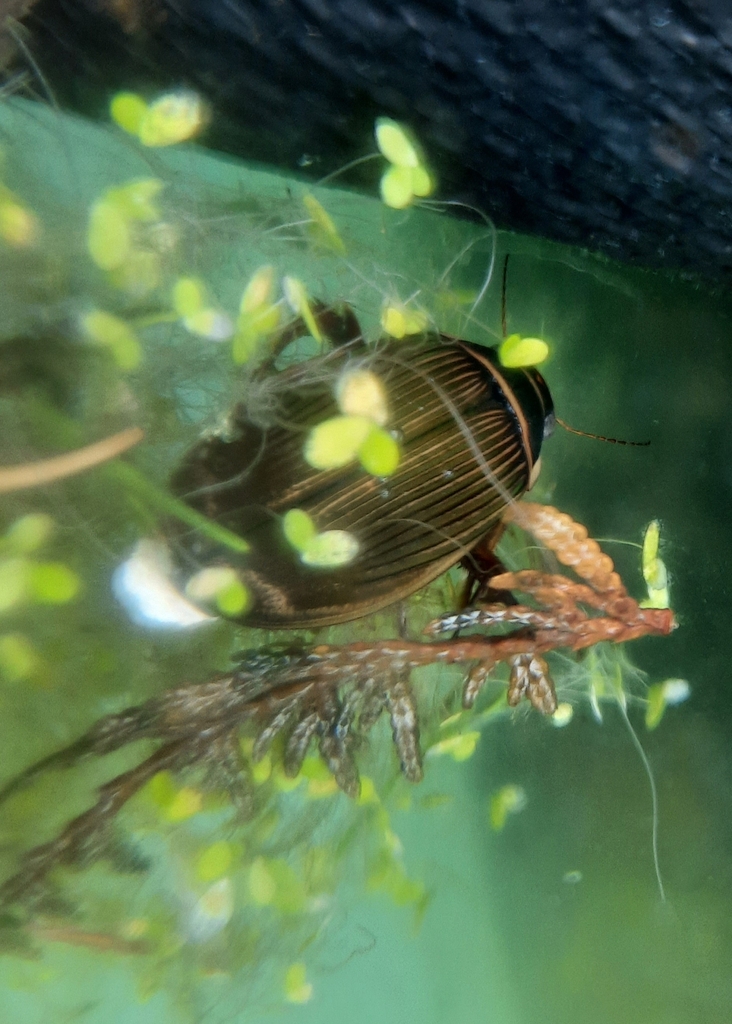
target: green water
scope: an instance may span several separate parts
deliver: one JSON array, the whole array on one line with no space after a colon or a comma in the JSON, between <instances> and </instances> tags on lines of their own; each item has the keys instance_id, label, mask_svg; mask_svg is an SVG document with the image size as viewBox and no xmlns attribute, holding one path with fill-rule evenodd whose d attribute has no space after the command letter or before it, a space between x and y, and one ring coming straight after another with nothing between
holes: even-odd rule
<instances>
[{"instance_id":1,"label":"green water","mask_svg":"<svg viewBox=\"0 0 732 1024\"><path fill-rule=\"evenodd\" d=\"M559 415L580 429L652 442L649 448L625 448L558 433L547 443L540 493L602 537L633 593L643 594L638 547L646 523L658 517L679 627L672 637L629 644L626 655L651 684L672 676L689 680L692 699L668 711L657 731L645 731L642 703L630 701L629 715L649 759L658 789L658 856L666 898L662 901L654 868L650 784L617 703L603 702L601 724L588 706L585 672L554 662L561 697L575 706L572 722L562 730L526 711L490 718L471 758L428 757L425 783L414 789L399 779L385 727L363 753L362 770L375 781L391 839L386 862L384 818L338 794L321 798L275 794L256 822L238 830L220 806L176 825L162 821L153 801L139 800L123 817L124 834L151 861L148 875L120 875L103 865L58 877L55 913L17 920L0 967L0 1007L8 1024L295 1020L393 1022L664 1024L728 1021L732 1010L730 903L732 876L729 737L732 721L726 644L732 538L727 522L732 479L730 303L723 297L526 239L500 235L498 252L512 252L508 294L509 330L546 337L553 349L546 371ZM302 185L187 150L143 154L113 131L89 128L46 110L18 105L0 109L4 182L33 209L43 226L42 242L26 250L2 248L2 337L6 341L53 323L78 343L60 368L62 416L43 388L8 383L0 400L1 464L14 464L86 443L135 422L147 435L129 461L161 488L183 450L236 398L242 380L226 345L213 346L167 321L139 328L145 360L130 374L78 341L78 318L91 307L110 309L138 324L160 311L166 289L133 298L113 287L85 255L88 206L104 189L142 175L164 180L161 221L174 241L160 247L163 282L187 273L203 277L215 305L235 313L244 283L264 262L303 280L312 296L351 301L373 336L382 301L414 293L444 329L487 341L501 331L497 274L471 323L455 294L480 288L491 254L491 233L423 211L396 214L345 192L317 193L342 232L348 257L313 248L300 228ZM102 470L48 488L3 498L3 528L28 511L48 513L57 524L41 555L72 568L84 585L75 601L57 606L27 604L6 610L1 631L24 635L39 661L27 678L0 683L0 761L3 779L72 739L98 717L186 680L200 681L226 665L230 651L262 641L222 623L198 633L154 633L134 627L110 595L110 576L136 539L156 529L156 512ZM28 849L89 805L94 785L136 762L140 749L40 781L0 810L0 870L8 876ZM230 922L208 942L185 942L187 871L201 851L222 837L233 844L235 908ZM252 901L251 868L256 857L290 865L289 909ZM460 675L432 672L419 681L426 744L435 742L446 706L433 695L458 691ZM489 800L505 785L522 786L527 805L498 832L489 826ZM288 1005L284 978L293 963L304 963L312 998ZM79 935L124 938L145 933L149 952L105 951ZM413 622L427 621L451 596L445 583L409 610ZM394 634L395 619L385 614L355 635ZM644 681L629 670L623 678L629 695L642 699ZM48 939L49 918L67 928L65 942ZM471 239L475 246L444 275Z\"/></svg>"}]
</instances>

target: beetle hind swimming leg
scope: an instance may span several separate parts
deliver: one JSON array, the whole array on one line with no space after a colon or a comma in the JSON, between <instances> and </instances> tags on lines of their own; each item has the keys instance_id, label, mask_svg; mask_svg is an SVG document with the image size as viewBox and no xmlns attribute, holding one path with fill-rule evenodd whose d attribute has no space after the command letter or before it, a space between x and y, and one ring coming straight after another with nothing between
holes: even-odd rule
<instances>
[{"instance_id":1,"label":"beetle hind swimming leg","mask_svg":"<svg viewBox=\"0 0 732 1024\"><path fill-rule=\"evenodd\" d=\"M318 331L335 347L351 346L365 343L365 339L357 317L349 304L328 305L319 301L312 301L309 306ZM271 371L277 358L288 345L299 338L308 336L312 333L302 316L298 316L286 324L273 334L269 342L271 349L269 357L259 371Z\"/></svg>"}]
</instances>

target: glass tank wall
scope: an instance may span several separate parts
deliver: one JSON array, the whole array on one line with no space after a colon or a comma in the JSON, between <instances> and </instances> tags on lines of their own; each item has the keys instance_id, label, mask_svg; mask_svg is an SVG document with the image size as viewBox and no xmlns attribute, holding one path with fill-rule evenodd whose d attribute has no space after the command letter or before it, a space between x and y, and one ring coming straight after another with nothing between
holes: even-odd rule
<instances>
[{"instance_id":1,"label":"glass tank wall","mask_svg":"<svg viewBox=\"0 0 732 1024\"><path fill-rule=\"evenodd\" d=\"M551 355L543 368L559 417L578 429L651 445L622 446L558 431L544 445L542 474L531 498L564 509L603 543L634 597L646 595L640 551L646 526L657 519L678 628L672 636L549 656L563 712L552 719L505 703L505 671L486 686L473 712L460 712L461 668L432 665L415 673L426 777L418 786L403 780L384 716L358 752L361 796L349 800L311 748L296 779L285 776L276 747L251 766L255 810L243 816L205 770L158 771L108 826L102 858L80 867L56 866L34 898L9 906L0 919L0 1008L8 1024L257 1020L430 1022L727 1022L730 1008L732 848L727 650L730 461L730 304L725 296L450 217L450 207L395 209L334 187L316 188L193 147L145 148L115 125L92 126L43 106L10 99L0 109L2 168L0 435L4 484L0 559L0 760L3 781L76 739L97 719L182 684L201 683L225 672L234 653L284 640L196 609L184 595L150 596L146 568L121 604L120 568L141 539L158 541L179 514L166 483L184 452L254 388L250 373L269 332L242 329L241 294L271 266L272 290L262 308L292 300L351 303L368 338L377 339L385 308L484 345L501 341L501 266L510 253L506 292L507 331L547 340ZM94 789L153 753L144 739L125 749L39 776L0 806L0 868L5 879L94 801ZM412 636L457 603L462 577L455 569L406 603L351 624L304 634L310 645ZM132 430L127 453L28 489L6 472ZM514 531L499 549L508 566L543 565L532 541ZM250 759L255 737L243 729L240 750Z\"/></svg>"}]
</instances>

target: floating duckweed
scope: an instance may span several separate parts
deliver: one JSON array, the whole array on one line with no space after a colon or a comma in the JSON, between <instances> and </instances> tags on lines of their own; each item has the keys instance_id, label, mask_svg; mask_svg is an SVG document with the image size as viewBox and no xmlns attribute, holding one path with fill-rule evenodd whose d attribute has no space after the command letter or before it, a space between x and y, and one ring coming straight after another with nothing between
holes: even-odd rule
<instances>
[{"instance_id":1,"label":"floating duckweed","mask_svg":"<svg viewBox=\"0 0 732 1024\"><path fill-rule=\"evenodd\" d=\"M203 283L198 279L187 277L181 277L175 283L172 296L174 309L179 316L183 318L191 316L199 312L204 308L205 297L205 289Z\"/></svg>"},{"instance_id":2,"label":"floating duckweed","mask_svg":"<svg viewBox=\"0 0 732 1024\"><path fill-rule=\"evenodd\" d=\"M104 194L103 201L115 209L128 220L150 223L160 219L160 211L154 200L158 197L164 186L164 182L160 179L154 178L143 178L130 181L123 185L109 189Z\"/></svg>"},{"instance_id":3,"label":"floating duckweed","mask_svg":"<svg viewBox=\"0 0 732 1024\"><path fill-rule=\"evenodd\" d=\"M342 467L355 459L361 446L373 429L373 422L365 416L340 415L326 420L316 426L310 431L305 445L304 456L309 465L317 469L326 470Z\"/></svg>"},{"instance_id":4,"label":"floating duckweed","mask_svg":"<svg viewBox=\"0 0 732 1024\"><path fill-rule=\"evenodd\" d=\"M383 156L391 163L397 166L415 168L420 165L420 157L417 145L410 132L397 122L387 117L378 117L375 123L375 136L378 147Z\"/></svg>"},{"instance_id":5,"label":"floating duckweed","mask_svg":"<svg viewBox=\"0 0 732 1024\"><path fill-rule=\"evenodd\" d=\"M234 327L230 318L224 313L206 305L205 287L199 279L184 277L177 280L173 290L173 305L176 312L182 319L185 327L192 333L213 341L223 341L231 337L234 332Z\"/></svg>"},{"instance_id":6,"label":"floating duckweed","mask_svg":"<svg viewBox=\"0 0 732 1024\"><path fill-rule=\"evenodd\" d=\"M233 860L234 851L231 843L222 840L214 843L203 851L198 857L196 863L196 875L201 882L213 882L226 875L230 868Z\"/></svg>"},{"instance_id":7,"label":"floating duckweed","mask_svg":"<svg viewBox=\"0 0 732 1024\"><path fill-rule=\"evenodd\" d=\"M283 914L297 914L302 912L306 905L306 893L304 885L288 862L279 858L267 861L268 870L275 884L275 891L272 903L276 910Z\"/></svg>"},{"instance_id":8,"label":"floating duckweed","mask_svg":"<svg viewBox=\"0 0 732 1024\"><path fill-rule=\"evenodd\" d=\"M450 755L458 762L469 759L474 753L481 733L477 731L472 731L453 736L437 742L429 748L428 753L432 756Z\"/></svg>"},{"instance_id":9,"label":"floating duckweed","mask_svg":"<svg viewBox=\"0 0 732 1024\"><path fill-rule=\"evenodd\" d=\"M261 906L267 906L272 904L275 898L276 890L276 883L264 857L259 856L253 861L249 870L248 881L250 895L255 903Z\"/></svg>"},{"instance_id":10,"label":"floating duckweed","mask_svg":"<svg viewBox=\"0 0 732 1024\"><path fill-rule=\"evenodd\" d=\"M35 551L49 539L53 529L53 520L49 515L42 513L30 513L15 520L11 525L4 538L5 544L13 551L19 554L29 554Z\"/></svg>"},{"instance_id":11,"label":"floating duckweed","mask_svg":"<svg viewBox=\"0 0 732 1024\"><path fill-rule=\"evenodd\" d=\"M30 564L29 586L36 601L45 604L65 604L72 600L78 594L80 587L80 581L77 575L64 564L56 562Z\"/></svg>"},{"instance_id":12,"label":"floating duckweed","mask_svg":"<svg viewBox=\"0 0 732 1024\"><path fill-rule=\"evenodd\" d=\"M492 795L489 808L489 815L491 827L496 831L501 831L505 826L508 816L522 811L527 803L526 793L522 787L517 785L506 785Z\"/></svg>"},{"instance_id":13,"label":"floating duckweed","mask_svg":"<svg viewBox=\"0 0 732 1024\"><path fill-rule=\"evenodd\" d=\"M307 796L311 799L319 799L328 797L338 792L338 785L327 767L318 757L308 756L303 763L300 774L307 780Z\"/></svg>"},{"instance_id":14,"label":"floating duckweed","mask_svg":"<svg viewBox=\"0 0 732 1024\"><path fill-rule=\"evenodd\" d=\"M189 89L164 94L148 105L140 95L129 92L118 93L111 101L110 112L113 121L124 130L136 136L143 145L149 147L165 147L191 139L201 131L207 121L207 109L202 99Z\"/></svg>"},{"instance_id":15,"label":"floating duckweed","mask_svg":"<svg viewBox=\"0 0 732 1024\"><path fill-rule=\"evenodd\" d=\"M327 766L319 757L311 754L306 757L303 762L300 773L304 778L310 781L326 781L332 779L332 775Z\"/></svg>"},{"instance_id":16,"label":"floating duckweed","mask_svg":"<svg viewBox=\"0 0 732 1024\"><path fill-rule=\"evenodd\" d=\"M360 448L358 453L361 464L368 473L380 477L387 477L392 475L399 466L401 455L399 447L394 438L385 430L378 428L371 431Z\"/></svg>"},{"instance_id":17,"label":"floating duckweed","mask_svg":"<svg viewBox=\"0 0 732 1024\"><path fill-rule=\"evenodd\" d=\"M93 203L90 212L87 236L87 247L93 262L102 270L111 271L121 266L128 257L132 246L132 239L128 219L122 211L105 199L100 199Z\"/></svg>"},{"instance_id":18,"label":"floating duckweed","mask_svg":"<svg viewBox=\"0 0 732 1024\"><path fill-rule=\"evenodd\" d=\"M120 92L113 97L110 106L110 114L113 120L117 125L130 134L138 135L143 120L148 110L148 105L142 97L132 92Z\"/></svg>"},{"instance_id":19,"label":"floating duckweed","mask_svg":"<svg viewBox=\"0 0 732 1024\"><path fill-rule=\"evenodd\" d=\"M203 797L200 791L192 787L182 787L175 794L172 800L164 809L164 815L169 822L180 822L188 819L201 811L203 804Z\"/></svg>"},{"instance_id":20,"label":"floating duckweed","mask_svg":"<svg viewBox=\"0 0 732 1024\"><path fill-rule=\"evenodd\" d=\"M306 967L304 963L298 962L291 965L288 969L285 975L284 986L284 993L287 1001L296 1004L302 1004L307 1002L312 998L313 990L313 984L307 981Z\"/></svg>"},{"instance_id":21,"label":"floating duckweed","mask_svg":"<svg viewBox=\"0 0 732 1024\"><path fill-rule=\"evenodd\" d=\"M243 364L256 357L262 346L262 341L277 328L280 317L280 311L277 305L264 306L260 311L251 313L242 313L237 320L233 338L232 355L233 361L238 364Z\"/></svg>"},{"instance_id":22,"label":"floating duckweed","mask_svg":"<svg viewBox=\"0 0 732 1024\"><path fill-rule=\"evenodd\" d=\"M283 527L286 538L291 545L299 551L304 551L315 536L317 532L316 526L307 512L299 509L291 509L283 516Z\"/></svg>"},{"instance_id":23,"label":"floating duckweed","mask_svg":"<svg viewBox=\"0 0 732 1024\"><path fill-rule=\"evenodd\" d=\"M372 371L362 368L343 371L336 384L336 400L342 414L368 418L382 428L388 421L388 411L386 390L380 377Z\"/></svg>"},{"instance_id":24,"label":"floating duckweed","mask_svg":"<svg viewBox=\"0 0 732 1024\"><path fill-rule=\"evenodd\" d=\"M139 297L148 293L158 287L161 282L162 274L161 260L158 252L132 248L122 265L113 270L109 274L109 282L116 288L130 295Z\"/></svg>"},{"instance_id":25,"label":"floating duckweed","mask_svg":"<svg viewBox=\"0 0 732 1024\"><path fill-rule=\"evenodd\" d=\"M6 682L13 684L25 681L37 673L40 666L40 659L28 639L21 633L14 632L0 636L0 674Z\"/></svg>"},{"instance_id":26,"label":"floating duckweed","mask_svg":"<svg viewBox=\"0 0 732 1024\"><path fill-rule=\"evenodd\" d=\"M664 562L659 558L654 558L648 562L645 568L645 577L650 591L657 591L666 590L668 583L668 576Z\"/></svg>"},{"instance_id":27,"label":"floating duckweed","mask_svg":"<svg viewBox=\"0 0 732 1024\"><path fill-rule=\"evenodd\" d=\"M573 708L571 704L567 702L560 702L551 717L553 726L560 728L564 727L570 723L573 717Z\"/></svg>"},{"instance_id":28,"label":"floating duckweed","mask_svg":"<svg viewBox=\"0 0 732 1024\"><path fill-rule=\"evenodd\" d=\"M298 279L287 275L283 280L283 291L287 302L292 310L303 319L312 337L322 345L323 338L312 313L304 284Z\"/></svg>"},{"instance_id":29,"label":"floating duckweed","mask_svg":"<svg viewBox=\"0 0 732 1024\"><path fill-rule=\"evenodd\" d=\"M650 687L647 694L647 704L645 716L645 725L649 731L654 730L659 725L667 707L676 705L688 699L691 693L691 689L687 680L678 678L671 678Z\"/></svg>"},{"instance_id":30,"label":"floating duckweed","mask_svg":"<svg viewBox=\"0 0 732 1024\"><path fill-rule=\"evenodd\" d=\"M658 554L660 538L660 523L655 519L647 527L644 536L642 554L642 571L648 590L648 598L640 602L641 607L665 609L669 607L670 601L667 570L664 563Z\"/></svg>"},{"instance_id":31,"label":"floating duckweed","mask_svg":"<svg viewBox=\"0 0 732 1024\"><path fill-rule=\"evenodd\" d=\"M355 537L345 531L334 530L317 533L315 524L309 515L301 509L291 509L283 516L283 528L287 540L300 554L301 561L305 564L322 567L336 567L352 561L358 551L359 546Z\"/></svg>"},{"instance_id":32,"label":"floating duckweed","mask_svg":"<svg viewBox=\"0 0 732 1024\"><path fill-rule=\"evenodd\" d=\"M334 251L340 255L346 255L346 247L337 230L335 223L325 209L316 198L307 192L303 197L303 204L311 219L311 234L314 240L325 247Z\"/></svg>"},{"instance_id":33,"label":"floating duckweed","mask_svg":"<svg viewBox=\"0 0 732 1024\"><path fill-rule=\"evenodd\" d=\"M411 205L415 197L425 197L431 194L434 189L434 182L429 172L423 167L412 168L399 166L392 166L383 175L380 184L380 192L383 202L392 209L403 209Z\"/></svg>"},{"instance_id":34,"label":"floating duckweed","mask_svg":"<svg viewBox=\"0 0 732 1024\"><path fill-rule=\"evenodd\" d=\"M247 362L256 356L264 339L276 329L280 318L280 311L278 305L272 303L274 288L274 269L270 264L259 268L249 281L242 296L233 342L232 356L235 363L239 364Z\"/></svg>"},{"instance_id":35,"label":"floating duckweed","mask_svg":"<svg viewBox=\"0 0 732 1024\"><path fill-rule=\"evenodd\" d=\"M237 578L217 593L216 604L219 611L225 616L241 616L247 611L251 602L251 595L243 583Z\"/></svg>"},{"instance_id":36,"label":"floating duckweed","mask_svg":"<svg viewBox=\"0 0 732 1024\"><path fill-rule=\"evenodd\" d=\"M150 104L141 121L138 131L138 137L143 145L150 147L163 147L189 140L198 134L205 125L207 118L207 109L201 97L191 91L183 90L163 95Z\"/></svg>"},{"instance_id":37,"label":"floating duckweed","mask_svg":"<svg viewBox=\"0 0 732 1024\"><path fill-rule=\"evenodd\" d=\"M371 864L367 878L367 888L373 891L381 891L388 895L397 906L405 906L411 903L419 903L426 899L426 891L423 883L410 878L407 874L399 858L395 857L388 849L383 849Z\"/></svg>"},{"instance_id":38,"label":"floating duckweed","mask_svg":"<svg viewBox=\"0 0 732 1024\"><path fill-rule=\"evenodd\" d=\"M405 167L392 166L382 176L380 184L380 192L383 202L389 207L395 209L404 209L412 203L415 195L413 185L414 172L411 168Z\"/></svg>"},{"instance_id":39,"label":"floating duckweed","mask_svg":"<svg viewBox=\"0 0 732 1024\"><path fill-rule=\"evenodd\" d=\"M8 245L18 248L23 248L33 245L40 236L40 225L38 219L27 207L11 199L0 198L0 236Z\"/></svg>"},{"instance_id":40,"label":"floating duckweed","mask_svg":"<svg viewBox=\"0 0 732 1024\"><path fill-rule=\"evenodd\" d=\"M90 341L110 350L118 366L123 370L132 370L139 365L142 355L142 349L133 329L123 319L101 310L94 310L82 316L81 323L83 332Z\"/></svg>"},{"instance_id":41,"label":"floating duckweed","mask_svg":"<svg viewBox=\"0 0 732 1024\"><path fill-rule=\"evenodd\" d=\"M222 931L232 918L234 909L234 892L232 883L229 878L222 878L212 884L194 904L187 921L187 937L190 942L197 943L206 942Z\"/></svg>"},{"instance_id":42,"label":"floating duckweed","mask_svg":"<svg viewBox=\"0 0 732 1024\"><path fill-rule=\"evenodd\" d=\"M375 804L379 804L380 802L373 780L368 776L362 775L361 780L360 791L356 801L360 805Z\"/></svg>"},{"instance_id":43,"label":"floating duckweed","mask_svg":"<svg viewBox=\"0 0 732 1024\"><path fill-rule=\"evenodd\" d=\"M336 794L339 790L335 779L332 777L324 780L316 779L309 780L307 786L307 797L310 799L323 799L328 798Z\"/></svg>"},{"instance_id":44,"label":"floating duckweed","mask_svg":"<svg viewBox=\"0 0 732 1024\"><path fill-rule=\"evenodd\" d=\"M315 535L301 553L301 561L305 564L316 567L334 568L348 564L354 560L359 550L359 544L356 538L348 532L343 530L329 530Z\"/></svg>"},{"instance_id":45,"label":"floating duckweed","mask_svg":"<svg viewBox=\"0 0 732 1024\"><path fill-rule=\"evenodd\" d=\"M419 334L426 330L429 322L427 316L420 310L413 309L397 303L391 303L383 307L381 315L381 326L389 336L399 340L404 337Z\"/></svg>"},{"instance_id":46,"label":"floating duckweed","mask_svg":"<svg viewBox=\"0 0 732 1024\"><path fill-rule=\"evenodd\" d=\"M251 314L259 312L271 303L274 289L275 271L273 265L264 265L255 272L250 279L243 293L240 305L240 313L245 314Z\"/></svg>"},{"instance_id":47,"label":"floating duckweed","mask_svg":"<svg viewBox=\"0 0 732 1024\"><path fill-rule=\"evenodd\" d=\"M271 758L268 753L251 765L251 776L253 781L258 785L263 784L269 780L272 774L273 768Z\"/></svg>"},{"instance_id":48,"label":"floating duckweed","mask_svg":"<svg viewBox=\"0 0 732 1024\"><path fill-rule=\"evenodd\" d=\"M215 603L218 609L225 615L241 615L249 605L250 597L248 590L241 581L236 571L231 566L213 566L201 570L189 579L185 588L186 595L195 601Z\"/></svg>"},{"instance_id":49,"label":"floating duckweed","mask_svg":"<svg viewBox=\"0 0 732 1024\"><path fill-rule=\"evenodd\" d=\"M159 285L161 274L161 259L156 247L142 248L137 245L141 222L149 225L146 238L152 241L152 222L159 220L160 213L154 201L164 184L160 179L146 178L131 181L124 185L108 189L91 205L87 233L87 248L92 259L97 266L108 273L111 284L132 294L144 295Z\"/></svg>"},{"instance_id":50,"label":"floating duckweed","mask_svg":"<svg viewBox=\"0 0 732 1024\"><path fill-rule=\"evenodd\" d=\"M655 561L658 556L659 545L660 541L660 524L658 520L653 520L648 525L644 533L642 549L642 561L644 576L648 566Z\"/></svg>"},{"instance_id":51,"label":"floating duckweed","mask_svg":"<svg viewBox=\"0 0 732 1024\"><path fill-rule=\"evenodd\" d=\"M504 340L499 349L499 358L502 365L508 368L517 368L535 366L545 361L549 354L549 347L546 342L541 339L522 336L518 334L512 334Z\"/></svg>"},{"instance_id":52,"label":"floating duckweed","mask_svg":"<svg viewBox=\"0 0 732 1024\"><path fill-rule=\"evenodd\" d=\"M29 583L29 564L25 558L8 558L0 561L0 613L6 612L24 601L28 597Z\"/></svg>"},{"instance_id":53,"label":"floating duckweed","mask_svg":"<svg viewBox=\"0 0 732 1024\"><path fill-rule=\"evenodd\" d=\"M183 319L184 326L191 333L215 342L227 341L234 333L234 326L231 320L224 312L211 308L207 308Z\"/></svg>"},{"instance_id":54,"label":"floating duckweed","mask_svg":"<svg viewBox=\"0 0 732 1024\"><path fill-rule=\"evenodd\" d=\"M172 775L169 771L165 770L155 774L146 787L145 791L156 805L160 808L167 808L173 801L177 793L177 788L173 779Z\"/></svg>"}]
</instances>

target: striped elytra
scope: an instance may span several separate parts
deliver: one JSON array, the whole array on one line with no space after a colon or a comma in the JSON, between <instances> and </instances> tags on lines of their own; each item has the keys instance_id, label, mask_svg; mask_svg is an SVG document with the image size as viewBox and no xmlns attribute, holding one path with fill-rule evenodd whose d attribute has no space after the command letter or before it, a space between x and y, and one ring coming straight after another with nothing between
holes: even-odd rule
<instances>
[{"instance_id":1,"label":"striped elytra","mask_svg":"<svg viewBox=\"0 0 732 1024\"><path fill-rule=\"evenodd\" d=\"M246 539L252 550L238 557L203 536L176 530L176 546L188 568L233 561L254 600L243 619L249 625L273 628L321 626L355 619L409 596L462 559L500 521L508 500L519 498L529 487L547 428L554 421L550 391L538 371L501 369L494 350L440 335L425 335L402 342L387 340L366 348L352 313L347 311L340 322L348 321L350 337L332 352L276 373L271 391L274 404L266 425L254 422L244 403L232 411L225 431L205 436L187 454L171 480L174 492L198 511ZM318 471L307 464L302 453L308 429L338 413L332 384L343 367L365 362L385 385L390 414L387 427L399 441L402 459L395 473L385 480L370 476L357 462L336 470ZM339 569L305 566L283 535L282 517L291 507L307 511L319 531L342 529L356 537L360 550L353 561ZM318 307L321 325L333 311ZM303 332L290 328L284 341Z\"/></svg>"}]
</instances>

